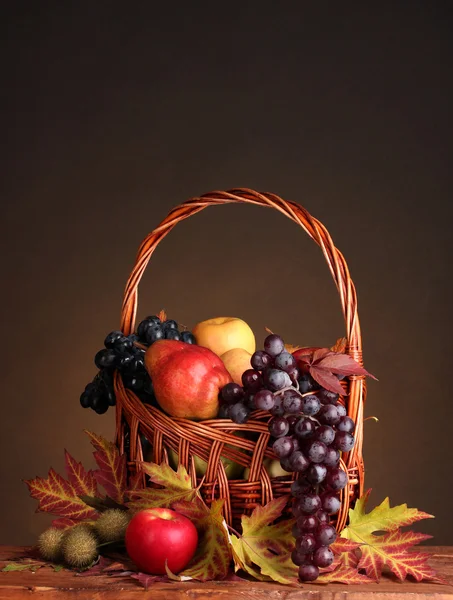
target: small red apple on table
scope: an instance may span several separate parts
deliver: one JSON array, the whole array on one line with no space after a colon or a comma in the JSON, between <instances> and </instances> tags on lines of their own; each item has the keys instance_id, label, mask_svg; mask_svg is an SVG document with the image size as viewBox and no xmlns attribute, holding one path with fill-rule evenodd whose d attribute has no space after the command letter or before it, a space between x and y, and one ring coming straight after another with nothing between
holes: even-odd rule
<instances>
[{"instance_id":1,"label":"small red apple on table","mask_svg":"<svg viewBox=\"0 0 453 600\"><path fill-rule=\"evenodd\" d=\"M155 575L166 574L165 563L174 574L183 570L194 556L198 542L198 535L194 524L186 517L168 508L155 508L140 511L131 520L126 531L125 540L127 553L141 571Z\"/></svg>"}]
</instances>

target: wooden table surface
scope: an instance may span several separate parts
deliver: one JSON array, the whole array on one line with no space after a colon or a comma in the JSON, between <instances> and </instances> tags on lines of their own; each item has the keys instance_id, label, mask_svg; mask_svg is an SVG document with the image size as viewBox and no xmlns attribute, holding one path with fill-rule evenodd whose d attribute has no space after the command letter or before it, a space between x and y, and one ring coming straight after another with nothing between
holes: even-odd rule
<instances>
[{"instance_id":1,"label":"wooden table surface","mask_svg":"<svg viewBox=\"0 0 453 600\"><path fill-rule=\"evenodd\" d=\"M65 599L90 600L132 599L173 600L255 600L263 598L270 600L391 600L396 599L417 600L422 599L453 600L453 547L426 547L422 549L432 554L431 564L443 578L449 581L450 585L442 585L429 583L401 582L387 577L383 578L380 583L363 585L322 584L305 584L299 588L256 582L216 582L156 583L147 591L134 580L127 578L114 578L107 576L99 576L79 577L67 569L56 573L50 568L42 568L35 572L0 572L0 600L27 598L34 600L61 600ZM26 549L22 547L0 546L0 570L10 561L14 561L23 556Z\"/></svg>"}]
</instances>

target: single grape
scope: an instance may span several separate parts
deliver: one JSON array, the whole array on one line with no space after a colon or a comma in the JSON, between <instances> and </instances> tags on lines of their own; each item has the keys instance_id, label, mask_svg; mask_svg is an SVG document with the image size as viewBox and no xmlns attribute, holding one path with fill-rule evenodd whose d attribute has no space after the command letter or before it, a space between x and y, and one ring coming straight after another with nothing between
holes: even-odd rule
<instances>
[{"instance_id":1,"label":"single grape","mask_svg":"<svg viewBox=\"0 0 453 600\"><path fill-rule=\"evenodd\" d=\"M265 369L266 367L270 366L272 362L272 358L266 352L259 350L254 353L251 358L251 366L256 370L261 371Z\"/></svg>"},{"instance_id":2,"label":"single grape","mask_svg":"<svg viewBox=\"0 0 453 600\"><path fill-rule=\"evenodd\" d=\"M320 526L325 524L329 524L330 522L330 517L328 513L322 510L319 510L315 515L319 522Z\"/></svg>"},{"instance_id":3,"label":"single grape","mask_svg":"<svg viewBox=\"0 0 453 600\"><path fill-rule=\"evenodd\" d=\"M137 329L137 333L141 340L146 341L146 334L148 329L154 325L161 325L161 320L156 316L150 316L141 321Z\"/></svg>"},{"instance_id":4,"label":"single grape","mask_svg":"<svg viewBox=\"0 0 453 600\"><path fill-rule=\"evenodd\" d=\"M125 383L126 387L127 387L133 391L138 392L139 392L143 391L145 384L145 378L138 375L138 376L127 377Z\"/></svg>"},{"instance_id":5,"label":"single grape","mask_svg":"<svg viewBox=\"0 0 453 600\"><path fill-rule=\"evenodd\" d=\"M248 421L250 410L243 404L239 402L239 403L230 406L229 412L231 420L238 424L242 424Z\"/></svg>"},{"instance_id":6,"label":"single grape","mask_svg":"<svg viewBox=\"0 0 453 600\"><path fill-rule=\"evenodd\" d=\"M298 497L294 503L293 508L293 515L297 518L303 515L311 515L316 513L321 507L321 499L319 495L312 493L308 492Z\"/></svg>"},{"instance_id":7,"label":"single grape","mask_svg":"<svg viewBox=\"0 0 453 600\"><path fill-rule=\"evenodd\" d=\"M146 342L150 345L151 345L156 341L163 339L164 339L164 332L161 326L159 325L152 325L147 329L146 334Z\"/></svg>"},{"instance_id":8,"label":"single grape","mask_svg":"<svg viewBox=\"0 0 453 600\"><path fill-rule=\"evenodd\" d=\"M283 417L275 417L269 422L268 427L269 432L272 437L279 438L287 435L289 430L289 426L287 420Z\"/></svg>"},{"instance_id":9,"label":"single grape","mask_svg":"<svg viewBox=\"0 0 453 600\"><path fill-rule=\"evenodd\" d=\"M334 406L336 406L338 415L340 418L346 416L347 414L347 412L345 406L339 403L338 403Z\"/></svg>"},{"instance_id":10,"label":"single grape","mask_svg":"<svg viewBox=\"0 0 453 600\"><path fill-rule=\"evenodd\" d=\"M190 332L188 331L183 331L180 335L180 341L191 344L196 344L195 336Z\"/></svg>"},{"instance_id":11,"label":"single grape","mask_svg":"<svg viewBox=\"0 0 453 600\"><path fill-rule=\"evenodd\" d=\"M336 467L331 469L328 474L326 480L327 485L334 491L338 491L342 489L347 485L348 481L348 477L346 473L340 468Z\"/></svg>"},{"instance_id":12,"label":"single grape","mask_svg":"<svg viewBox=\"0 0 453 600\"><path fill-rule=\"evenodd\" d=\"M290 471L301 472L305 471L308 467L310 463L301 451L298 450L293 452L289 458L289 463L291 468Z\"/></svg>"},{"instance_id":13,"label":"single grape","mask_svg":"<svg viewBox=\"0 0 453 600\"><path fill-rule=\"evenodd\" d=\"M80 403L83 408L90 408L91 406L91 398L90 394L85 391L81 394L80 399ZM292 452L292 447L291 450Z\"/></svg>"},{"instance_id":14,"label":"single grape","mask_svg":"<svg viewBox=\"0 0 453 600\"><path fill-rule=\"evenodd\" d=\"M178 331L178 323L174 320L167 320L163 322L162 326L165 331L171 329ZM166 338L169 339L171 338Z\"/></svg>"},{"instance_id":15,"label":"single grape","mask_svg":"<svg viewBox=\"0 0 453 600\"><path fill-rule=\"evenodd\" d=\"M350 433L341 431L336 431L335 441L331 445L342 452L349 452L354 447L355 439Z\"/></svg>"},{"instance_id":16,"label":"single grape","mask_svg":"<svg viewBox=\"0 0 453 600\"><path fill-rule=\"evenodd\" d=\"M114 347L115 343L118 339L122 338L124 334L120 331L116 330L111 332L105 337L104 344L106 348L111 349Z\"/></svg>"},{"instance_id":17,"label":"single grape","mask_svg":"<svg viewBox=\"0 0 453 600\"><path fill-rule=\"evenodd\" d=\"M335 438L335 432L333 428L327 425L321 425L314 431L313 438L322 442L327 445L331 444Z\"/></svg>"},{"instance_id":18,"label":"single grape","mask_svg":"<svg viewBox=\"0 0 453 600\"><path fill-rule=\"evenodd\" d=\"M306 477L309 482L315 485L321 483L326 477L327 472L327 468L322 464L311 464L308 468L306 472Z\"/></svg>"},{"instance_id":19,"label":"single grape","mask_svg":"<svg viewBox=\"0 0 453 600\"><path fill-rule=\"evenodd\" d=\"M94 411L98 414L103 414L108 411L109 405L107 400L104 395L97 394L93 394L91 401L91 406Z\"/></svg>"},{"instance_id":20,"label":"single grape","mask_svg":"<svg viewBox=\"0 0 453 600\"><path fill-rule=\"evenodd\" d=\"M230 419L230 405L224 404L222 405L221 405L219 409L217 418L220 419Z\"/></svg>"},{"instance_id":21,"label":"single grape","mask_svg":"<svg viewBox=\"0 0 453 600\"><path fill-rule=\"evenodd\" d=\"M299 416L294 414L290 414L286 416L290 430L290 434L294 434L294 431L295 425L299 419Z\"/></svg>"},{"instance_id":22,"label":"single grape","mask_svg":"<svg viewBox=\"0 0 453 600\"><path fill-rule=\"evenodd\" d=\"M220 394L220 398L224 403L229 404L235 404L243 398L244 394L242 387L236 383L231 382L225 385L221 390Z\"/></svg>"},{"instance_id":23,"label":"single grape","mask_svg":"<svg viewBox=\"0 0 453 600\"><path fill-rule=\"evenodd\" d=\"M180 334L178 330L173 328L169 328L164 330L164 335L165 339L170 340L180 341Z\"/></svg>"},{"instance_id":24,"label":"single grape","mask_svg":"<svg viewBox=\"0 0 453 600\"><path fill-rule=\"evenodd\" d=\"M309 564L308 561L310 560L306 553L302 552L300 549L296 548L292 551L291 556L292 562L297 566Z\"/></svg>"},{"instance_id":25,"label":"single grape","mask_svg":"<svg viewBox=\"0 0 453 600\"><path fill-rule=\"evenodd\" d=\"M297 519L297 526L301 532L301 533L305 533L314 532L318 527L319 522L315 515L305 515L307 516L302 516Z\"/></svg>"},{"instance_id":26,"label":"single grape","mask_svg":"<svg viewBox=\"0 0 453 600\"><path fill-rule=\"evenodd\" d=\"M305 582L315 581L319 575L319 571L318 567L313 564L303 564L299 566L298 574L300 581Z\"/></svg>"},{"instance_id":27,"label":"single grape","mask_svg":"<svg viewBox=\"0 0 453 600\"><path fill-rule=\"evenodd\" d=\"M283 351L275 357L274 362L274 367L287 372L294 367L297 366L297 362L293 355L286 351Z\"/></svg>"},{"instance_id":28,"label":"single grape","mask_svg":"<svg viewBox=\"0 0 453 600\"><path fill-rule=\"evenodd\" d=\"M262 377L260 372L253 369L247 369L242 375L242 381L243 385L248 391L255 392L259 391L263 386L263 382Z\"/></svg>"},{"instance_id":29,"label":"single grape","mask_svg":"<svg viewBox=\"0 0 453 600\"><path fill-rule=\"evenodd\" d=\"M290 387L292 384L291 380L288 374L281 370L272 368L269 368L264 371L263 376L264 382L268 388L274 391L278 391L287 387Z\"/></svg>"},{"instance_id":30,"label":"single grape","mask_svg":"<svg viewBox=\"0 0 453 600\"><path fill-rule=\"evenodd\" d=\"M283 470L287 472L291 472L292 470L290 463L290 456L289 456L281 459L280 460L280 465Z\"/></svg>"},{"instance_id":31,"label":"single grape","mask_svg":"<svg viewBox=\"0 0 453 600\"><path fill-rule=\"evenodd\" d=\"M306 374L302 375L300 379L299 380L299 391L303 394L312 391L318 390L320 387L307 372Z\"/></svg>"},{"instance_id":32,"label":"single grape","mask_svg":"<svg viewBox=\"0 0 453 600\"><path fill-rule=\"evenodd\" d=\"M296 385L300 376L300 372L296 365L295 367L288 368L286 371L289 376L291 381L293 385Z\"/></svg>"},{"instance_id":33,"label":"single grape","mask_svg":"<svg viewBox=\"0 0 453 600\"><path fill-rule=\"evenodd\" d=\"M309 418L301 417L296 423L294 427L294 432L299 438L303 440L311 438L316 428L316 423Z\"/></svg>"},{"instance_id":34,"label":"single grape","mask_svg":"<svg viewBox=\"0 0 453 600\"><path fill-rule=\"evenodd\" d=\"M338 400L339 398L339 394L325 389L321 388L317 394L319 399L321 403L325 405L328 404L335 404Z\"/></svg>"},{"instance_id":35,"label":"single grape","mask_svg":"<svg viewBox=\"0 0 453 600\"><path fill-rule=\"evenodd\" d=\"M291 492L292 496L297 497L299 497L305 494L310 491L312 486L308 484L309 483L304 480L300 479L297 479L292 483L291 488Z\"/></svg>"},{"instance_id":36,"label":"single grape","mask_svg":"<svg viewBox=\"0 0 453 600\"><path fill-rule=\"evenodd\" d=\"M321 404L317 396L313 395L309 395L302 398L302 413L308 416L313 416L317 414L320 410Z\"/></svg>"},{"instance_id":37,"label":"single grape","mask_svg":"<svg viewBox=\"0 0 453 600\"><path fill-rule=\"evenodd\" d=\"M105 396L110 407L111 406L115 406L116 404L116 398L115 393L113 389L108 389L105 394Z\"/></svg>"},{"instance_id":38,"label":"single grape","mask_svg":"<svg viewBox=\"0 0 453 600\"><path fill-rule=\"evenodd\" d=\"M317 440L309 440L305 449L308 458L311 462L316 463L322 463L326 456L327 452L327 448L325 444L321 441Z\"/></svg>"},{"instance_id":39,"label":"single grape","mask_svg":"<svg viewBox=\"0 0 453 600\"><path fill-rule=\"evenodd\" d=\"M284 351L284 343L281 337L275 334L271 334L265 338L264 343L264 350L267 354L273 358L280 354L280 353Z\"/></svg>"},{"instance_id":40,"label":"single grape","mask_svg":"<svg viewBox=\"0 0 453 600\"><path fill-rule=\"evenodd\" d=\"M337 466L340 460L340 455L339 451L334 448L328 446L326 455L322 463L328 467L333 467Z\"/></svg>"},{"instance_id":41,"label":"single grape","mask_svg":"<svg viewBox=\"0 0 453 600\"><path fill-rule=\"evenodd\" d=\"M301 450L299 439L293 435L292 434L293 447L293 451L297 451ZM287 420L288 422L288 417Z\"/></svg>"},{"instance_id":42,"label":"single grape","mask_svg":"<svg viewBox=\"0 0 453 600\"><path fill-rule=\"evenodd\" d=\"M132 349L134 345L133 345L132 341L125 336L121 336L123 337L116 339L114 343L113 348L117 354L123 354L121 353L131 352Z\"/></svg>"},{"instance_id":43,"label":"single grape","mask_svg":"<svg viewBox=\"0 0 453 600\"><path fill-rule=\"evenodd\" d=\"M313 557L313 564L317 567L323 568L327 567L331 565L334 559L334 555L333 551L329 548L325 546L321 546L314 552Z\"/></svg>"},{"instance_id":44,"label":"single grape","mask_svg":"<svg viewBox=\"0 0 453 600\"><path fill-rule=\"evenodd\" d=\"M275 454L279 459L287 457L294 451L294 446L292 437L280 437L279 439L275 440L272 447Z\"/></svg>"},{"instance_id":45,"label":"single grape","mask_svg":"<svg viewBox=\"0 0 453 600\"><path fill-rule=\"evenodd\" d=\"M336 430L349 433L353 433L355 426L354 420L347 416L341 416L336 426Z\"/></svg>"},{"instance_id":46,"label":"single grape","mask_svg":"<svg viewBox=\"0 0 453 600\"><path fill-rule=\"evenodd\" d=\"M141 355L133 355L133 357L129 365L128 366L128 371L129 373L133 373L144 372L145 367L144 366L144 357Z\"/></svg>"},{"instance_id":47,"label":"single grape","mask_svg":"<svg viewBox=\"0 0 453 600\"><path fill-rule=\"evenodd\" d=\"M274 397L274 406L270 411L271 415L278 417L283 416L285 413L283 406L282 399L283 398L279 395L275 396Z\"/></svg>"},{"instance_id":48,"label":"single grape","mask_svg":"<svg viewBox=\"0 0 453 600\"><path fill-rule=\"evenodd\" d=\"M308 554L313 552L316 546L316 541L314 535L307 533L299 537L296 541L296 548L301 552L299 553Z\"/></svg>"},{"instance_id":49,"label":"single grape","mask_svg":"<svg viewBox=\"0 0 453 600\"><path fill-rule=\"evenodd\" d=\"M322 546L328 546L332 544L336 540L337 534L336 530L332 525L326 524L322 524L317 528L315 536L317 543Z\"/></svg>"},{"instance_id":50,"label":"single grape","mask_svg":"<svg viewBox=\"0 0 453 600\"><path fill-rule=\"evenodd\" d=\"M332 405L328 404L329 405L323 405L319 411L317 418L320 423L328 425L334 425L339 422L340 417L338 416L338 412L336 407Z\"/></svg>"},{"instance_id":51,"label":"single grape","mask_svg":"<svg viewBox=\"0 0 453 600\"><path fill-rule=\"evenodd\" d=\"M283 394L283 398L282 400L285 413L289 413L294 414L301 412L302 403L302 399L300 395L296 390L286 390Z\"/></svg>"},{"instance_id":52,"label":"single grape","mask_svg":"<svg viewBox=\"0 0 453 600\"><path fill-rule=\"evenodd\" d=\"M322 496L321 502L322 504L322 508L327 514L331 515L336 514L340 510L341 504L339 498L333 493L327 493Z\"/></svg>"},{"instance_id":53,"label":"single grape","mask_svg":"<svg viewBox=\"0 0 453 600\"><path fill-rule=\"evenodd\" d=\"M101 349L95 356L94 360L95 364L98 369L109 368L114 367L116 363L116 359L117 355L115 353L112 349Z\"/></svg>"}]
</instances>

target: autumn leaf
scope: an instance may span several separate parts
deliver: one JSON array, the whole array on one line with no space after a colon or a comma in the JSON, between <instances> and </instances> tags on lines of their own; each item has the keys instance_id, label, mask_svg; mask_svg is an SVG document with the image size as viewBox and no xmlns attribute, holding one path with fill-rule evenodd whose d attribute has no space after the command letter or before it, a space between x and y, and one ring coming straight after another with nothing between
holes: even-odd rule
<instances>
[{"instance_id":1,"label":"autumn leaf","mask_svg":"<svg viewBox=\"0 0 453 600\"><path fill-rule=\"evenodd\" d=\"M92 471L86 471L81 463L76 461L65 449L65 458L66 470L68 477L68 479L79 496L87 495L88 496L97 496L98 493L96 480Z\"/></svg>"},{"instance_id":2,"label":"autumn leaf","mask_svg":"<svg viewBox=\"0 0 453 600\"><path fill-rule=\"evenodd\" d=\"M360 545L360 559L356 568L365 570L368 577L378 581L384 567L390 569L400 580L404 580L409 574L418 581L429 579L433 581L442 582L427 562L429 555L425 553L410 551L413 546L431 537L431 536L411 531L401 532L400 527L406 526L425 518L432 518L432 515L410 508L405 504L391 508L388 497L377 507L368 513L365 512L370 493L370 489L356 503L355 507L349 511L349 524L341 533L342 537ZM346 551L341 557L350 557L350 552Z\"/></svg>"},{"instance_id":3,"label":"autumn leaf","mask_svg":"<svg viewBox=\"0 0 453 600\"><path fill-rule=\"evenodd\" d=\"M167 320L167 315L164 309L162 309L157 315L159 319L163 322Z\"/></svg>"},{"instance_id":4,"label":"autumn leaf","mask_svg":"<svg viewBox=\"0 0 453 600\"><path fill-rule=\"evenodd\" d=\"M2 572L28 571L35 572L42 567L46 566L46 563L39 561L31 561L27 562L11 562L1 569Z\"/></svg>"},{"instance_id":5,"label":"autumn leaf","mask_svg":"<svg viewBox=\"0 0 453 600\"><path fill-rule=\"evenodd\" d=\"M297 582L297 567L292 563L291 554L294 547L294 539L292 534L293 520L287 519L271 526L272 522L280 516L287 502L287 496L272 500L264 506L257 506L250 516L243 515L241 520L242 526L242 537L231 536L236 568L243 568L255 577L256 567L259 567L261 576L285 584L293 584Z\"/></svg>"},{"instance_id":6,"label":"autumn leaf","mask_svg":"<svg viewBox=\"0 0 453 600\"><path fill-rule=\"evenodd\" d=\"M167 576L163 576L161 575L157 576L139 572L140 573L133 573L130 577L136 580L143 586L146 591L155 583L162 582L168 582L169 580Z\"/></svg>"},{"instance_id":7,"label":"autumn leaf","mask_svg":"<svg viewBox=\"0 0 453 600\"><path fill-rule=\"evenodd\" d=\"M319 575L315 582L323 584L332 583L355 584L374 583L374 580L365 575L360 573L355 567L340 564L333 570L324 572Z\"/></svg>"},{"instance_id":8,"label":"autumn leaf","mask_svg":"<svg viewBox=\"0 0 453 600\"><path fill-rule=\"evenodd\" d=\"M356 375L367 375L376 379L362 367L350 356L343 351L339 352L335 352L328 348L306 348L293 352L299 367L303 372L308 372L315 381L323 387L328 390L341 395L345 394L344 390L339 381L337 375L347 376ZM340 340L337 343L340 349Z\"/></svg>"},{"instance_id":9,"label":"autumn leaf","mask_svg":"<svg viewBox=\"0 0 453 600\"><path fill-rule=\"evenodd\" d=\"M96 480L105 490L110 497L117 502L122 503L124 500L124 496L127 485L126 456L120 454L116 445L102 437L86 430L87 435L91 438L91 442L95 449L93 454L99 469L93 473Z\"/></svg>"},{"instance_id":10,"label":"autumn leaf","mask_svg":"<svg viewBox=\"0 0 453 600\"><path fill-rule=\"evenodd\" d=\"M75 526L76 525L80 524L80 520L71 519L67 518L60 518L52 521L52 527L63 530L71 528Z\"/></svg>"},{"instance_id":11,"label":"autumn leaf","mask_svg":"<svg viewBox=\"0 0 453 600\"><path fill-rule=\"evenodd\" d=\"M217 579L222 579L227 576L232 556L225 522L222 512L224 499L215 500L208 509L202 500L198 499L194 502L183 501L174 503L172 508L190 519L196 527L199 534L200 542L195 557L181 575L202 581Z\"/></svg>"},{"instance_id":12,"label":"autumn leaf","mask_svg":"<svg viewBox=\"0 0 453 600\"><path fill-rule=\"evenodd\" d=\"M164 487L158 488L149 488L134 491L133 498L128 504L129 507L139 509L159 507L171 507L175 502L182 501L192 501L197 495L197 490L192 488L190 476L181 464L176 472L168 465L164 463L160 465L145 462L140 464L143 470L150 478L152 482Z\"/></svg>"},{"instance_id":13,"label":"autumn leaf","mask_svg":"<svg viewBox=\"0 0 453 600\"><path fill-rule=\"evenodd\" d=\"M360 544L351 540L342 537L338 537L330 547L335 556L334 561L329 569L329 570L333 570L341 564L347 567L357 567L360 556L358 550L360 548Z\"/></svg>"},{"instance_id":14,"label":"autumn leaf","mask_svg":"<svg viewBox=\"0 0 453 600\"><path fill-rule=\"evenodd\" d=\"M97 513L79 498L76 488L69 482L51 468L46 479L39 477L25 481L31 496L40 502L36 512L48 512L58 516L77 521L95 518Z\"/></svg>"},{"instance_id":15,"label":"autumn leaf","mask_svg":"<svg viewBox=\"0 0 453 600\"><path fill-rule=\"evenodd\" d=\"M332 351L338 353L344 353L346 350L347 343L347 339L344 337L340 337L342 338L337 339L336 343L329 349Z\"/></svg>"},{"instance_id":16,"label":"autumn leaf","mask_svg":"<svg viewBox=\"0 0 453 600\"><path fill-rule=\"evenodd\" d=\"M391 508L388 496L383 502L368 513L365 512L371 490L367 490L363 496L357 500L354 508L349 510L349 524L341 533L341 537L363 544L368 536L378 531L391 531L398 528L410 525L418 521L429 518L434 518L433 516L414 508L409 508L404 504Z\"/></svg>"}]
</instances>

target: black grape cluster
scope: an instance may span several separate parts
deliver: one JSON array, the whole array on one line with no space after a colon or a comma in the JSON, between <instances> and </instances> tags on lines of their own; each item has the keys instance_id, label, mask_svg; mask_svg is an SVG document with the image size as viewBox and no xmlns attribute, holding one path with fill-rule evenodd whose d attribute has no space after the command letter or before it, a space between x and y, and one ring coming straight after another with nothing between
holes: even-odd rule
<instances>
[{"instance_id":1,"label":"black grape cluster","mask_svg":"<svg viewBox=\"0 0 453 600\"><path fill-rule=\"evenodd\" d=\"M146 349L156 341L162 339L178 340L192 344L196 342L192 333L188 331L179 331L177 322L173 320L166 320L162 322L158 316L149 316L139 323L136 333L126 336L120 331L113 331L106 336L103 347L95 356L94 362L99 371L92 382L87 385L80 398L81 407L92 408L96 413L101 414L105 413L109 407L116 405L116 400L113 385L113 374L115 370L120 371L125 387L133 391L143 402L157 406L152 383L144 364L144 357Z\"/></svg>"},{"instance_id":2,"label":"black grape cluster","mask_svg":"<svg viewBox=\"0 0 453 600\"><path fill-rule=\"evenodd\" d=\"M297 521L294 530L296 545L291 558L299 568L299 578L303 581L313 581L319 576L319 568L325 568L332 563L334 556L329 546L335 541L337 533L329 519L340 510L339 492L347 485L348 475L339 467L340 453L352 450L355 441L353 435L355 423L346 413L346 409L339 401L339 395L323 388L314 381L309 374L300 371L294 356L285 350L284 343L279 336L272 334L265 339L264 349L253 353L251 360L252 369L245 371L242 377L242 387L234 383L229 383L221 389L219 418L230 418L237 423L246 423L252 410L269 411L272 417L268 425L273 450L285 471L298 473L298 477L292 484L291 491L294 498L292 512Z\"/></svg>"}]
</instances>

